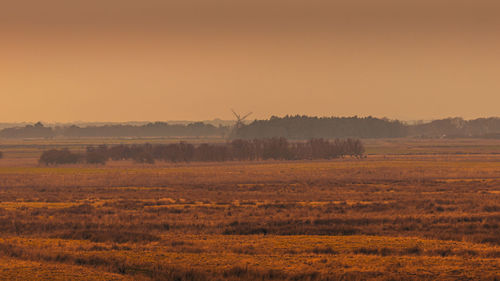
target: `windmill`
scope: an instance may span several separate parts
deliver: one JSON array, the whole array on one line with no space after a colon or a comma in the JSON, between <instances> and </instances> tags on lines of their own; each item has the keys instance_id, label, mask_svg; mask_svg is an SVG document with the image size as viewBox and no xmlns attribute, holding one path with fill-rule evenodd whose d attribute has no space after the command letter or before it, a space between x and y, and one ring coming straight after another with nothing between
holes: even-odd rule
<instances>
[{"instance_id":1,"label":"windmill","mask_svg":"<svg viewBox=\"0 0 500 281\"><path fill-rule=\"evenodd\" d=\"M231 110L233 114L234 114L236 118L236 122L234 126L234 131L238 130L239 129L244 126L244 122L246 118L252 114L252 112L247 113L247 114L242 117L241 116L241 115L237 113L232 109Z\"/></svg>"}]
</instances>

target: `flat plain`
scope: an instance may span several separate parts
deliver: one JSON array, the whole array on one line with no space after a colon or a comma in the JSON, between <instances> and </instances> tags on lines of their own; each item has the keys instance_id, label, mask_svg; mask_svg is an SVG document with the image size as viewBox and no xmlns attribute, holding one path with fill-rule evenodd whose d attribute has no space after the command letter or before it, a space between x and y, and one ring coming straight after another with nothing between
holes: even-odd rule
<instances>
[{"instance_id":1,"label":"flat plain","mask_svg":"<svg viewBox=\"0 0 500 281\"><path fill-rule=\"evenodd\" d=\"M328 161L284 161L136 164L124 161L109 162L105 165L79 165L40 166L36 159L45 148L66 147L78 150L88 144L161 142L174 140L106 140L34 140L2 141L0 147L5 156L0 161L0 280L500 280L500 140L455 139L451 140L388 139L366 140L367 157L360 159L345 158Z\"/></svg>"}]
</instances>

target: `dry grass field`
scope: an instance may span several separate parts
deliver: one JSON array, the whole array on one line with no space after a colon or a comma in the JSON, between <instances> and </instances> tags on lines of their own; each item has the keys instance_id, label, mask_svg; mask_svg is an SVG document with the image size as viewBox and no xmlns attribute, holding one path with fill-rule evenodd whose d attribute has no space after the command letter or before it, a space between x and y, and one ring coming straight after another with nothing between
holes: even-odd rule
<instances>
[{"instance_id":1,"label":"dry grass field","mask_svg":"<svg viewBox=\"0 0 500 281\"><path fill-rule=\"evenodd\" d=\"M500 140L366 140L368 158L325 161L182 163L135 164L123 161L110 162L104 166L86 165L38 166L37 158L42 149L49 147L84 147L85 141L14 141L0 143L5 158L0 160L0 280L315 280L500 280Z\"/></svg>"}]
</instances>

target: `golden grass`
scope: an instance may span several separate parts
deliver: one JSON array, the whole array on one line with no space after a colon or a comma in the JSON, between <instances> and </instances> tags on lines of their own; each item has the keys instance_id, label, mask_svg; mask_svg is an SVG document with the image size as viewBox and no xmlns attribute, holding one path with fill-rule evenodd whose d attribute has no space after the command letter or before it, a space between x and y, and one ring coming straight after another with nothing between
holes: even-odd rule
<instances>
[{"instance_id":1,"label":"golden grass","mask_svg":"<svg viewBox=\"0 0 500 281\"><path fill-rule=\"evenodd\" d=\"M56 263L31 261L5 257L0 257L0 280L12 280L27 281L50 280L58 281L77 280L86 280L90 281L105 280L133 280L132 278L123 275L95 270L86 267L71 265Z\"/></svg>"},{"instance_id":2,"label":"golden grass","mask_svg":"<svg viewBox=\"0 0 500 281\"><path fill-rule=\"evenodd\" d=\"M223 272L235 267L249 268L255 270L279 270L288 275L313 272L323 275L340 275L348 273L360 274L364 276L403 272L409 276L434 276L447 281L459 276L476 280L496 276L500 263L498 256L491 257L492 253L500 254L500 247L491 247L479 244L451 241L431 240L409 237L347 236L275 236L249 235L245 236L201 235L164 235L161 241L138 245L132 244L123 244L118 247L101 243L97 243L56 239L10 238L0 240L1 244L15 245L31 253L34 260L42 251L62 256L66 255L90 259L97 256L104 259L116 260L121 259L131 266L141 266L145 268L152 268L154 264L159 264L182 268L188 266L192 270ZM58 276L65 273L52 270L50 274L45 270L45 277L40 276L41 280L51 275ZM374 249L384 249L388 254L369 252ZM58 267L61 271L69 269L66 262L64 267ZM37 265L31 263L28 268Z\"/></svg>"},{"instance_id":3,"label":"golden grass","mask_svg":"<svg viewBox=\"0 0 500 281\"><path fill-rule=\"evenodd\" d=\"M500 160L498 141L480 141L475 146L472 140L434 141L407 140L403 141L371 140L367 144L373 151L394 148L399 155L373 154L362 160L344 159L329 161L281 161L202 163L158 163L154 165L139 165L128 162L111 162L104 166L78 165L51 167L38 166L35 158L12 158L8 150L5 159L0 160L0 280L205 280L407 280L494 280L500 276ZM53 143L45 141L40 145L82 145L84 141ZM449 154L460 149L473 154Z\"/></svg>"}]
</instances>

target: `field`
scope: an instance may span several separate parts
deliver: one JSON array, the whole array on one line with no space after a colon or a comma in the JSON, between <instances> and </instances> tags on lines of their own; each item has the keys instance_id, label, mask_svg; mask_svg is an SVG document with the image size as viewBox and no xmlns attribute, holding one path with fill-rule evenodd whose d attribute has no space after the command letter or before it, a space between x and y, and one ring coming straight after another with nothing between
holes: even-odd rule
<instances>
[{"instance_id":1,"label":"field","mask_svg":"<svg viewBox=\"0 0 500 281\"><path fill-rule=\"evenodd\" d=\"M2 141L0 147L5 159L0 159L0 280L298 280L500 280L500 141L468 139L446 140L366 140L367 157L362 159L347 158L329 161L267 161L253 162L136 164L124 161L110 162L104 166L79 164L48 167L37 165L37 158L42 150L54 147L81 149L88 143L118 143L124 140L50 140ZM127 143L142 143L146 140L126 140ZM147 140L154 143L173 140Z\"/></svg>"}]
</instances>

